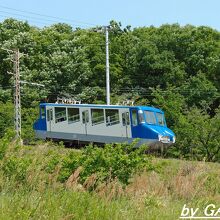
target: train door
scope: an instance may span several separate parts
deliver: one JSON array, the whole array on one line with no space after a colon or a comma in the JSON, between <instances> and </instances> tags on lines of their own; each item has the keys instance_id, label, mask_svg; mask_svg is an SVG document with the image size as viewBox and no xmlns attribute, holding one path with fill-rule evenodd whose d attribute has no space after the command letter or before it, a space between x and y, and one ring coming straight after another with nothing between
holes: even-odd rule
<instances>
[{"instance_id":1,"label":"train door","mask_svg":"<svg viewBox=\"0 0 220 220\"><path fill-rule=\"evenodd\" d=\"M88 110L84 110L83 112L82 110L82 122L84 126L85 130L85 131L86 136L88 131L87 130L87 125L89 122L89 111Z\"/></svg>"},{"instance_id":2,"label":"train door","mask_svg":"<svg viewBox=\"0 0 220 220\"><path fill-rule=\"evenodd\" d=\"M128 126L130 125L129 112L123 112L122 115L122 124L124 129L123 130L125 129L126 137L127 139L128 137Z\"/></svg>"},{"instance_id":3,"label":"train door","mask_svg":"<svg viewBox=\"0 0 220 220\"><path fill-rule=\"evenodd\" d=\"M50 138L51 136L51 127L52 125L51 124L53 120L53 109L52 108L48 108L47 111L47 124L49 135Z\"/></svg>"},{"instance_id":4,"label":"train door","mask_svg":"<svg viewBox=\"0 0 220 220\"><path fill-rule=\"evenodd\" d=\"M131 110L131 115L130 113L131 117L131 125L132 133L132 137L135 138L139 137L140 127L139 129L138 118L138 113L137 109L133 108Z\"/></svg>"}]
</instances>

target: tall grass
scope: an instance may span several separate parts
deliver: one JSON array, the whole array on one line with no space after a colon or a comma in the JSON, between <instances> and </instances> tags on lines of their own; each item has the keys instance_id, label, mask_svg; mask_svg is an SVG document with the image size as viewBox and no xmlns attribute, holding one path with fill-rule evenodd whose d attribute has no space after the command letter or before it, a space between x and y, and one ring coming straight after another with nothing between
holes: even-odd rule
<instances>
[{"instance_id":1,"label":"tall grass","mask_svg":"<svg viewBox=\"0 0 220 220\"><path fill-rule=\"evenodd\" d=\"M61 145L56 147L53 143L41 144L34 146L20 146L15 142L10 142L4 141L4 148L0 162L0 219L94 219L178 219L182 208L185 203L192 206L202 207L211 202L216 204L220 204L220 165L211 163L199 162L190 162L174 160L168 160L153 158L134 152L127 150L126 154L120 150L123 148L118 147L120 153L116 154L110 154L114 148L104 149L105 148L95 149L89 153L91 149L83 151L71 149L66 149ZM125 170L121 173L120 169L126 169L125 165L130 165L129 169ZM142 161L136 164L135 158ZM90 167L97 162L95 167ZM130 153L134 155L125 156ZM112 167L108 164L114 163ZM120 155L120 159L115 159Z\"/></svg>"}]
</instances>

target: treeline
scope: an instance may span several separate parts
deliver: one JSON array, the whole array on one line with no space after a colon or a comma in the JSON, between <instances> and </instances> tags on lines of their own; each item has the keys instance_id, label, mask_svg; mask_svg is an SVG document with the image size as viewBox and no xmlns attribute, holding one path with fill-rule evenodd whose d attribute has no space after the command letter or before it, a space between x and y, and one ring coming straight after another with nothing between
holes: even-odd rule
<instances>
[{"instance_id":1,"label":"treeline","mask_svg":"<svg viewBox=\"0 0 220 220\"><path fill-rule=\"evenodd\" d=\"M168 126L177 134L177 143L166 152L167 156L213 161L220 161L220 112L219 108L220 72L220 32L208 27L203 26L197 27L189 25L182 27L178 24L164 25L158 28L152 26L133 29L129 26L123 28L121 24L111 20L110 43L111 98L113 105L125 99L133 99L137 105L151 105L162 108L165 112ZM9 53L1 48L11 49L16 48L29 56L22 57L20 66L22 79L26 81L44 84L44 89L27 85L22 85L22 106L23 128L23 138L30 139L34 137L30 130L38 111L36 107L40 101L54 102L59 96L72 96L86 103L105 103L105 34L96 30L101 28L97 27L86 29L74 29L66 24L57 24L41 29L31 26L26 22L22 22L12 19L6 19L0 26L0 135L3 136L7 128L13 127L13 78L7 71L12 71L13 68Z\"/></svg>"}]
</instances>

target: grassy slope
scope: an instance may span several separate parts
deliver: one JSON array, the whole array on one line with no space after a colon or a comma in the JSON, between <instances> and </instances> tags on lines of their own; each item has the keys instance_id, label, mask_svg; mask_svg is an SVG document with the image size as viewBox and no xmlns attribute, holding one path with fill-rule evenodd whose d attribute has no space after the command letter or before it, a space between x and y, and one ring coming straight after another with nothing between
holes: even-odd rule
<instances>
[{"instance_id":1,"label":"grassy slope","mask_svg":"<svg viewBox=\"0 0 220 220\"><path fill-rule=\"evenodd\" d=\"M86 188L76 182L67 188L66 183L60 183L57 179L59 171L59 165L52 172L48 171L53 164L54 158L58 159L64 157L71 150L58 147L54 147L43 145L29 147L17 148L12 144L1 161L0 182L0 219L133 219L178 219L182 208L184 204L195 207L203 207L211 202L216 204L220 204L220 165L211 163L199 162L189 162L169 159L169 160L154 158L153 163L157 168L153 171L140 173L132 178L129 185L123 188L117 180L116 180L105 185L94 191L88 192Z\"/></svg>"}]
</instances>

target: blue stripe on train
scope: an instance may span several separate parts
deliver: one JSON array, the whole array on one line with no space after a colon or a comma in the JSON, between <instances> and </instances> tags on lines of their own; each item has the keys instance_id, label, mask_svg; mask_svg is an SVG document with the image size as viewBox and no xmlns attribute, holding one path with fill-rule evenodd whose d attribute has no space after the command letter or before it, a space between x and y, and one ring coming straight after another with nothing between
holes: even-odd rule
<instances>
[{"instance_id":1,"label":"blue stripe on train","mask_svg":"<svg viewBox=\"0 0 220 220\"><path fill-rule=\"evenodd\" d=\"M33 126L34 130L40 130L45 131L47 130L46 115L46 106L41 106L40 111L40 118L35 122ZM44 118L42 118L42 114L41 113L43 107L44 109L45 114Z\"/></svg>"}]
</instances>

